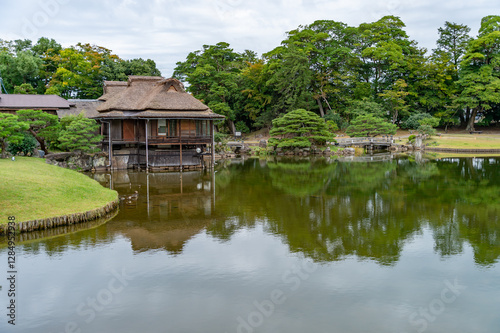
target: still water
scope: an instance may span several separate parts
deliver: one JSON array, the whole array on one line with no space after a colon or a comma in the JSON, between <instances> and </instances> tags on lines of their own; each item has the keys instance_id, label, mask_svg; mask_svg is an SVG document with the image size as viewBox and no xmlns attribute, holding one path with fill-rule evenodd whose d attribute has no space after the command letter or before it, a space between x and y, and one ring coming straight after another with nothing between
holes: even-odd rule
<instances>
[{"instance_id":1,"label":"still water","mask_svg":"<svg viewBox=\"0 0 500 333\"><path fill-rule=\"evenodd\" d=\"M500 332L500 158L461 158L430 160L401 157L382 162L358 161L247 159L218 164L216 172L152 173L137 172L90 175L103 184L117 190L123 199L119 214L108 222L89 225L83 230L68 233L68 229L25 236L17 239L18 274L16 327L7 324L7 280L2 276L0 332L173 332L177 333L342 332L466 332L487 333ZM0 274L6 275L7 251L3 242L0 246Z\"/></svg>"}]
</instances>

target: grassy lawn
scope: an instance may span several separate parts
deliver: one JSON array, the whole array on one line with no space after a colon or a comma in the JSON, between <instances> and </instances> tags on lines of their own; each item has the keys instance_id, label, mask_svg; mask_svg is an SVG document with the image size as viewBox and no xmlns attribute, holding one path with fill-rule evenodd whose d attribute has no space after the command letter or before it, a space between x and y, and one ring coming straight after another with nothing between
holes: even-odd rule
<instances>
[{"instance_id":1,"label":"grassy lawn","mask_svg":"<svg viewBox=\"0 0 500 333\"><path fill-rule=\"evenodd\" d=\"M442 148L467 149L500 149L500 136L496 135L484 135L456 134L451 135L443 135L440 137L435 136L430 139L429 142L434 142L434 141L438 143L437 147Z\"/></svg>"},{"instance_id":2,"label":"grassy lawn","mask_svg":"<svg viewBox=\"0 0 500 333\"><path fill-rule=\"evenodd\" d=\"M500 154L480 153L452 153L442 152L444 153L438 152L428 152L427 154L426 152L426 157L432 159L452 158L473 157L479 158L484 157L500 157Z\"/></svg>"},{"instance_id":3,"label":"grassy lawn","mask_svg":"<svg viewBox=\"0 0 500 333\"><path fill-rule=\"evenodd\" d=\"M117 199L116 191L105 188L95 181L86 176L75 171L46 164L44 159L21 157L16 157L16 162L9 159L0 159L0 223L7 223L7 216L15 216L18 222L64 215L84 212L102 207L112 201Z\"/></svg>"}]
</instances>

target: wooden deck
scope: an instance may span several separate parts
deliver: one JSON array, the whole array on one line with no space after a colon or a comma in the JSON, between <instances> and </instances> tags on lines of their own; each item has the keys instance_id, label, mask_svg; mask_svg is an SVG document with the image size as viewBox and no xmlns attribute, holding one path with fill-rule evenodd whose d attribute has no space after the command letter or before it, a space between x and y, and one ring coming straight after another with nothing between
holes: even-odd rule
<instances>
[{"instance_id":1,"label":"wooden deck","mask_svg":"<svg viewBox=\"0 0 500 333\"><path fill-rule=\"evenodd\" d=\"M207 144L211 144L212 140L210 136L202 136L180 137L150 136L152 137L148 137L148 144L151 145L181 145L179 144L188 145ZM145 145L146 143L145 139L143 138L139 140L111 139L113 144L140 144ZM102 140L102 144L108 144L109 140L109 136L105 136Z\"/></svg>"}]
</instances>

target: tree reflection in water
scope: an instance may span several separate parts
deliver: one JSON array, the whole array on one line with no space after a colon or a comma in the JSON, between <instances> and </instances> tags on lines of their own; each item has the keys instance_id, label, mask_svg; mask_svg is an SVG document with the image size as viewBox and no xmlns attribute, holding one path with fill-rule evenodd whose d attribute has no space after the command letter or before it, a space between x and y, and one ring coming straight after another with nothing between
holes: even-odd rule
<instances>
[{"instance_id":1,"label":"tree reflection in water","mask_svg":"<svg viewBox=\"0 0 500 333\"><path fill-rule=\"evenodd\" d=\"M114 188L124 197L139 192L136 201L128 203L124 200L117 216L108 222L91 229L56 237L52 232L50 242L26 242L25 249L37 253L42 249L51 255L73 248L83 248L113 241L117 237L128 237L135 252L161 249L175 255L182 252L186 243L193 237L201 233L206 233L221 241L230 241L233 235L243 228L253 228L261 224L266 232L276 235L295 253L301 253L318 262L340 260L348 256L373 260L382 265L393 265L398 261L404 246L426 229L432 230L434 238L434 250L443 257L461 254L467 244L473 248L476 264L487 266L497 262L500 254L499 222L500 194L500 160L496 158L454 158L431 161L402 156L386 162L342 162L320 158L293 160L273 158L266 161L255 159L221 162L214 173L207 171L172 173L123 172L93 176L103 184Z\"/></svg>"},{"instance_id":2,"label":"tree reflection in water","mask_svg":"<svg viewBox=\"0 0 500 333\"><path fill-rule=\"evenodd\" d=\"M224 207L222 215L230 217L211 224L208 230L213 236L228 239L240 228L253 227L256 221L264 221L266 230L282 238L293 252L300 252L317 261L339 260L346 256L372 259L384 265L392 265L398 260L404 244L427 228L433 230L435 241L435 249L442 257L462 253L465 242L473 246L476 264L489 265L497 261L500 253L498 210L500 206L499 160L494 158L468 158L421 161L406 157L380 163L337 162L318 159L292 161L272 159L263 165L257 160L250 160L244 164L230 165L219 171L231 177L231 181L217 182L217 207Z\"/></svg>"}]
</instances>

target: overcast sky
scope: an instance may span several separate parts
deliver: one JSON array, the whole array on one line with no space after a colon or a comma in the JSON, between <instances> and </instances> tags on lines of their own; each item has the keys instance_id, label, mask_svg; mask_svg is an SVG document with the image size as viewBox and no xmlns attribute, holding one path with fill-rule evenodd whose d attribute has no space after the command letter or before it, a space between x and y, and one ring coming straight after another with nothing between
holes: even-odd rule
<instances>
[{"instance_id":1,"label":"overcast sky","mask_svg":"<svg viewBox=\"0 0 500 333\"><path fill-rule=\"evenodd\" d=\"M0 4L0 39L9 40L21 38L35 41L41 36L53 38L66 47L80 42L94 44L108 48L123 59L143 57L153 59L164 76L171 77L176 61L184 61L189 52L201 49L203 44L213 44L223 41L228 42L235 51L240 52L249 49L255 51L260 55L278 46L285 37L286 32L319 19L340 21L352 26L357 26L361 23L375 21L385 15L395 15L400 17L406 25L406 32L423 47L434 49L438 29L447 21L466 24L472 29L471 34L476 35L482 17L489 15L500 15L500 0L292 0L212 0L87 0L83 1L71 0L2 0Z\"/></svg>"}]
</instances>

